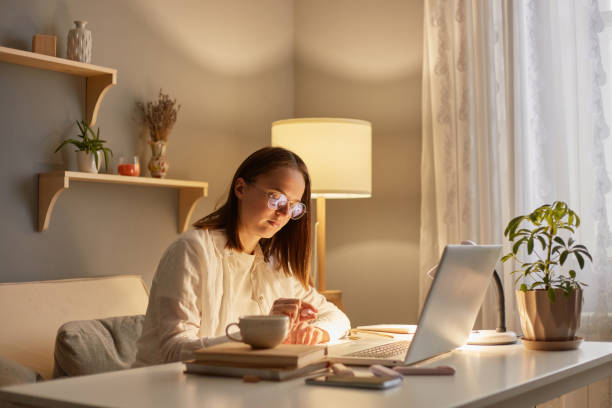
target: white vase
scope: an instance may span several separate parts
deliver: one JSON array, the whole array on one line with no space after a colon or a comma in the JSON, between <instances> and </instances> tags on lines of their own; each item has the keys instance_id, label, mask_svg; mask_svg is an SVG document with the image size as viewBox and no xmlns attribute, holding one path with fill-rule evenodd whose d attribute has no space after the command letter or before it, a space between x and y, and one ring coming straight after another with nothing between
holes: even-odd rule
<instances>
[{"instance_id":1,"label":"white vase","mask_svg":"<svg viewBox=\"0 0 612 408\"><path fill-rule=\"evenodd\" d=\"M98 165L96 166L94 154L91 154L84 151L77 151L77 160L78 170L81 172L94 173L98 173L104 158L101 150L97 152L98 158Z\"/></svg>"},{"instance_id":2,"label":"white vase","mask_svg":"<svg viewBox=\"0 0 612 408\"><path fill-rule=\"evenodd\" d=\"M71 29L68 34L67 43L67 59L88 63L92 62L91 61L92 36L90 31L84 28L88 21L74 21L76 28Z\"/></svg>"}]
</instances>

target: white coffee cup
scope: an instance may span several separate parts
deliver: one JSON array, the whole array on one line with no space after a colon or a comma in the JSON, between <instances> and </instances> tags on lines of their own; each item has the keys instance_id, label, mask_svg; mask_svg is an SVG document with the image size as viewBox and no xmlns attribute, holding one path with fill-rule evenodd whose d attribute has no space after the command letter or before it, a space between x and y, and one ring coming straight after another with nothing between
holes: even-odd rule
<instances>
[{"instance_id":1,"label":"white coffee cup","mask_svg":"<svg viewBox=\"0 0 612 408\"><path fill-rule=\"evenodd\" d=\"M254 348L272 348L281 343L287 336L289 329L289 318L285 315L249 315L247 316L241 316L238 323L231 323L227 326L225 331L228 338L234 341L243 342L248 344ZM240 331L240 338L232 337L236 332L230 334L229 329L234 325L238 327Z\"/></svg>"}]
</instances>

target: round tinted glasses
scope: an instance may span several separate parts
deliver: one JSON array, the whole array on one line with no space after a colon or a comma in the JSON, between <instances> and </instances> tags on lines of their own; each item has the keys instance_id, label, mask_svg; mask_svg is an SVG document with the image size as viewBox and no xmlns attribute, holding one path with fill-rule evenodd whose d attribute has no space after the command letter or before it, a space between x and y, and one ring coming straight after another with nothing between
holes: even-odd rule
<instances>
[{"instance_id":1,"label":"round tinted glasses","mask_svg":"<svg viewBox=\"0 0 612 408\"><path fill-rule=\"evenodd\" d=\"M303 203L298 201L294 202L290 202L284 194L277 191L272 191L263 189L251 183L252 186L266 195L268 199L267 205L269 209L274 210L279 210L283 211L287 207L291 219L296 220L302 217L306 212L306 205Z\"/></svg>"}]
</instances>

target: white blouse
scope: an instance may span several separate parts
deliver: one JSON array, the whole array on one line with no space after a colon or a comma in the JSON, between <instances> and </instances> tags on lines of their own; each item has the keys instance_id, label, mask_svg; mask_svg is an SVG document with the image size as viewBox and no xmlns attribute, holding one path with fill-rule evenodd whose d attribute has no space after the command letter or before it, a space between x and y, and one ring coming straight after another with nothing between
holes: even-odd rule
<instances>
[{"instance_id":1,"label":"white blouse","mask_svg":"<svg viewBox=\"0 0 612 408\"><path fill-rule=\"evenodd\" d=\"M279 298L299 298L318 308L317 318L311 324L326 331L332 339L341 338L351 327L346 315L311 287L307 291L296 278L285 275L280 267L276 267L273 261L265 262L261 249L258 244L253 255L226 248L227 238L224 230L204 230L196 229L182 234L164 253L154 276L142 334L137 344L138 349L135 366L158 364L189 359L193 350L216 343L225 333L225 327L230 323L238 321L239 316L268 314L274 301Z\"/></svg>"}]
</instances>

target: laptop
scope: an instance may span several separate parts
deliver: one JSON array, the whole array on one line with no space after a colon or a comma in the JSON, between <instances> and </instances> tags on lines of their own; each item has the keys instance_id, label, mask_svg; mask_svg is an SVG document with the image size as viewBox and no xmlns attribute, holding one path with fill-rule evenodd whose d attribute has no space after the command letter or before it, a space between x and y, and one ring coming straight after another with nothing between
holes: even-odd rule
<instances>
[{"instance_id":1,"label":"laptop","mask_svg":"<svg viewBox=\"0 0 612 408\"><path fill-rule=\"evenodd\" d=\"M409 365L453 350L465 344L473 327L497 262L501 254L501 245L447 245L444 250L436 273L419 318L417 328L412 340L378 339L373 336L328 346L328 357L330 361L354 365L365 365L378 364L390 366L401 365Z\"/></svg>"}]
</instances>

